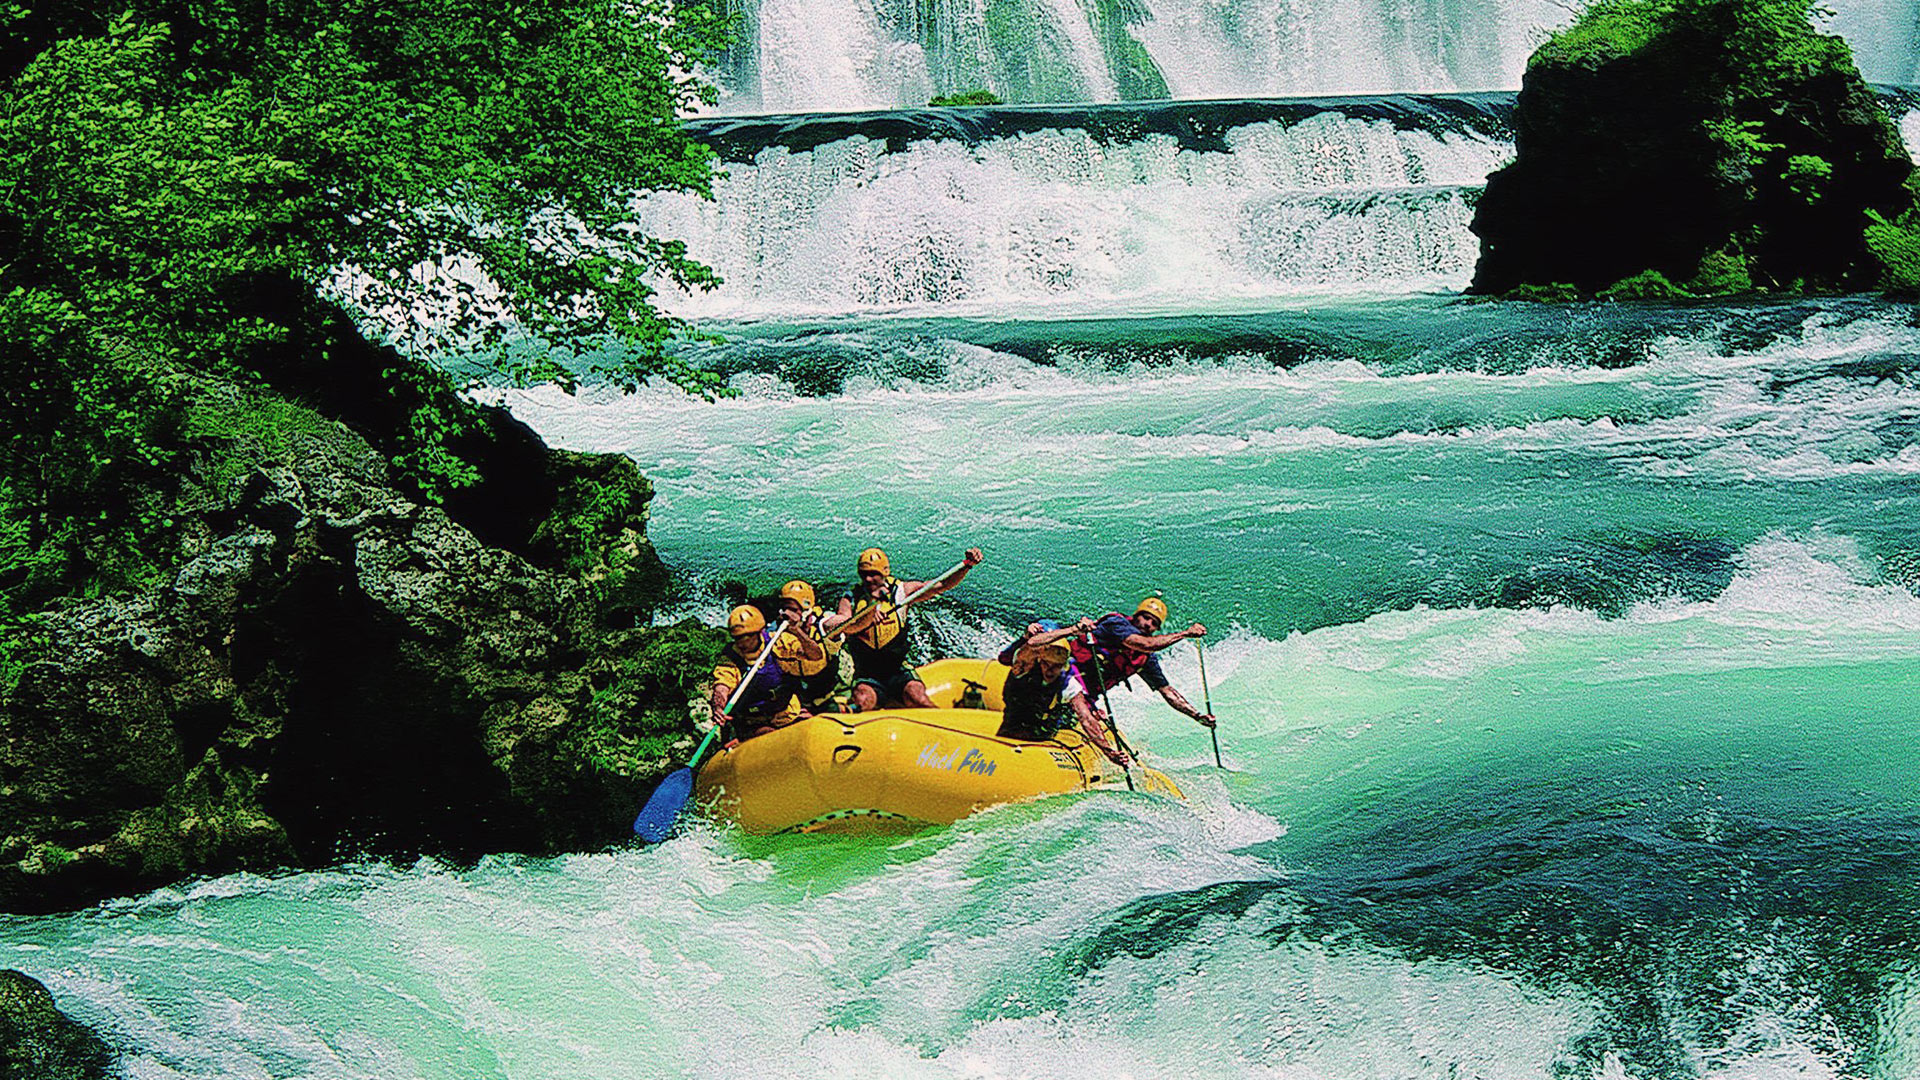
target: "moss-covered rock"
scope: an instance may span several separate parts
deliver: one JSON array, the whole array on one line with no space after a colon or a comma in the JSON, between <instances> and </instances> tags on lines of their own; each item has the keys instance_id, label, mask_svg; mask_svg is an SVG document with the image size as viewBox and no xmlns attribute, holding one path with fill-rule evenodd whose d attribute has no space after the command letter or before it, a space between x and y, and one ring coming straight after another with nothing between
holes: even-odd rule
<instances>
[{"instance_id":1,"label":"moss-covered rock","mask_svg":"<svg viewBox=\"0 0 1920 1080\"><path fill-rule=\"evenodd\" d=\"M103 1080L110 1075L113 1058L111 1051L96 1035L58 1011L51 994L38 981L18 971L0 969L0 1080Z\"/></svg>"},{"instance_id":2,"label":"moss-covered rock","mask_svg":"<svg viewBox=\"0 0 1920 1080\"><path fill-rule=\"evenodd\" d=\"M1872 287L1883 274L1867 235L1872 212L1894 219L1914 205L1906 181L1913 167L1883 107L1859 76L1844 41L1811 28L1812 0L1603 0L1537 50L1529 64L1514 116L1516 160L1491 177L1472 226L1483 242L1473 290L1502 294L1524 285L1572 284L1588 295L1654 271L1694 295L1787 288L1845 290Z\"/></svg>"},{"instance_id":3,"label":"moss-covered rock","mask_svg":"<svg viewBox=\"0 0 1920 1080\"><path fill-rule=\"evenodd\" d=\"M691 743L685 703L723 642L708 628L631 629L632 617L656 603L666 581L643 538L649 486L627 459L544 452L540 468L514 466L545 491L491 522L517 536L519 550L487 543L443 508L408 497L391 459L350 427L265 391L207 381L188 394L189 459L177 480L174 569L154 588L65 602L39 615L38 636L16 655L17 678L0 693L0 909L31 910L71 906L189 875L324 864L343 855L573 850L618 840L649 787ZM496 417L509 444L525 429ZM620 612L629 629L609 629L609 612ZM531 448L501 456L534 462Z\"/></svg>"}]
</instances>

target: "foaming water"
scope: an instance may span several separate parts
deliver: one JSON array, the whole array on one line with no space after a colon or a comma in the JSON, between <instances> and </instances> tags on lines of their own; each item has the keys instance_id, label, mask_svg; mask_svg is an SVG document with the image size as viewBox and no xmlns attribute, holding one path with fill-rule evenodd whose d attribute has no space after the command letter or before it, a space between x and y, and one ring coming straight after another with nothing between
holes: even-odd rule
<instances>
[{"instance_id":1,"label":"foaming water","mask_svg":"<svg viewBox=\"0 0 1920 1080\"><path fill-rule=\"evenodd\" d=\"M945 324L908 360L880 356L825 397L808 396L763 367L735 375L743 397L711 405L663 394L572 399L551 391L513 396L514 409L563 445L633 453L658 485L656 541L669 557L699 567L723 557L730 574L845 580L845 554L884 538L900 565L937 572L966 544L979 542L1002 567L969 584L970 603L1012 621L1023 609L1089 606L1161 587L1199 618L1239 622L1267 635L1359 619L1383 607L1568 604L1613 614L1647 595L1713 596L1730 580L1733 554L1771 532L1830 528L1857 539L1873 559L1903 559L1915 536L1916 396L1900 354L1920 344L1903 308L1812 306L1756 314L1749 309L1657 312L1611 331L1635 362L1603 343L1587 355L1610 366L1577 367L1579 350L1541 365L1522 323L1506 340L1519 365L1461 347L1452 309L1434 308L1443 330L1432 349L1409 351L1408 336L1382 335L1379 354L1333 355L1280 368L1258 355L1199 360L1131 353L1127 326L1110 327L1118 354L1081 344L1044 365L965 343L966 326ZM808 335L797 347L856 350L857 338ZM1216 582L1241 567L1258 575L1254 588L1221 591ZM1475 306L1472 317L1532 318L1532 309ZM1364 338L1330 335L1314 348L1373 348ZM1186 559L1141 559L1139 552L1188 552ZM902 379L902 363L929 381ZM745 340L741 355L766 358Z\"/></svg>"},{"instance_id":2,"label":"foaming water","mask_svg":"<svg viewBox=\"0 0 1920 1080\"><path fill-rule=\"evenodd\" d=\"M545 860L492 858L473 867L365 865L277 878L232 876L64 917L0 919L0 964L29 971L125 1048L133 1077L948 1077L1085 1075L1295 1077L1900 1077L1912 1043L1911 996L1898 981L1858 999L1848 989L1912 968L1920 793L1903 759L1920 672L1920 598L1878 582L1844 541L1778 537L1741 552L1735 581L1711 601L1644 601L1614 620L1572 609L1391 612L1278 640L1234 630L1208 650L1229 769L1214 770L1202 731L1138 697L1115 695L1119 720L1195 797L1191 807L1116 791L1008 807L902 840L744 837L703 824L659 846ZM1185 648L1170 654L1169 674L1191 690L1197 669Z\"/></svg>"},{"instance_id":3,"label":"foaming water","mask_svg":"<svg viewBox=\"0 0 1920 1080\"><path fill-rule=\"evenodd\" d=\"M1458 289L1469 279L1478 247L1468 229L1472 195L1509 149L1504 143L1476 135L1400 129L1386 120L1355 120L1330 112L1297 124L1259 123L1231 129L1222 153L1184 149L1169 135L1108 144L1078 129L1030 131L973 145L933 140L890 154L885 144L859 135L798 152L777 146L760 151L751 163L730 165L711 202L672 194L651 195L639 203L639 221L649 234L682 237L726 283L712 293L672 300L681 313L710 318L974 305L985 310L1014 302L1204 303L1217 296L1266 296L1300 291Z\"/></svg>"}]
</instances>

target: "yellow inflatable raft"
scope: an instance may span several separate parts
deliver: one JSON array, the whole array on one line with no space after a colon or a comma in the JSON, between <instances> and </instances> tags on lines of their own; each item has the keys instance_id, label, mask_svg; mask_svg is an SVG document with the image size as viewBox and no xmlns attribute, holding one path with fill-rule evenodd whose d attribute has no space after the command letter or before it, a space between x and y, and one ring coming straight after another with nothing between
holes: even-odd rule
<instances>
[{"instance_id":1,"label":"yellow inflatable raft","mask_svg":"<svg viewBox=\"0 0 1920 1080\"><path fill-rule=\"evenodd\" d=\"M1057 794L1126 786L1126 776L1076 730L1064 730L1046 743L999 739L1001 691L1009 669L993 661L954 659L922 665L918 670L938 708L881 710L865 713L823 713L719 751L700 769L693 796L695 803L755 834L786 832L907 832L929 825L950 823L988 806ZM1139 789L1184 799L1176 784L1159 771L1136 766L1134 773Z\"/></svg>"}]
</instances>

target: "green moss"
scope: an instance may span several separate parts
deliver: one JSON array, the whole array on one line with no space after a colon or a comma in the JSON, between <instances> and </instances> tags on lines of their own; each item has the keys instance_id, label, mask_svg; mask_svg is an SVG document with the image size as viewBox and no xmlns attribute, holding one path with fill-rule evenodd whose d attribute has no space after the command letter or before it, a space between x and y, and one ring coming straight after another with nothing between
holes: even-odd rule
<instances>
[{"instance_id":1,"label":"green moss","mask_svg":"<svg viewBox=\"0 0 1920 1080\"><path fill-rule=\"evenodd\" d=\"M221 387L194 400L187 409L184 435L205 455L205 482L216 494L228 494L263 464L288 463L301 436L325 438L336 424L310 408L272 394L246 392L236 388Z\"/></svg>"},{"instance_id":2,"label":"green moss","mask_svg":"<svg viewBox=\"0 0 1920 1080\"><path fill-rule=\"evenodd\" d=\"M1597 293L1602 298L1620 300L1666 300L1688 298L1690 294L1674 285L1663 273L1651 269L1618 281Z\"/></svg>"},{"instance_id":3,"label":"green moss","mask_svg":"<svg viewBox=\"0 0 1920 1080\"><path fill-rule=\"evenodd\" d=\"M684 703L696 696L726 644L725 632L690 618L675 625L628 632L618 643L617 658L609 669L595 673L594 707L599 721L631 738L660 737L673 738L686 731L687 713Z\"/></svg>"},{"instance_id":4,"label":"green moss","mask_svg":"<svg viewBox=\"0 0 1920 1080\"><path fill-rule=\"evenodd\" d=\"M1581 294L1574 285L1559 282L1546 285L1524 284L1515 287L1502 294L1505 299L1530 302L1551 303L1561 303L1574 301L1580 299Z\"/></svg>"},{"instance_id":5,"label":"green moss","mask_svg":"<svg viewBox=\"0 0 1920 1080\"><path fill-rule=\"evenodd\" d=\"M929 107L969 107L996 106L1004 103L1000 97L987 90L976 89L949 95L937 95L928 102Z\"/></svg>"}]
</instances>

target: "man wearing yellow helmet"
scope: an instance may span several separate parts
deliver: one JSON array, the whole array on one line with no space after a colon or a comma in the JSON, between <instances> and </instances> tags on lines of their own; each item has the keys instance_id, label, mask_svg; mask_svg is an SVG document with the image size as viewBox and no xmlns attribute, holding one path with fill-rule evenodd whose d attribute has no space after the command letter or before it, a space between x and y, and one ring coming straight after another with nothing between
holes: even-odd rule
<instances>
[{"instance_id":1,"label":"man wearing yellow helmet","mask_svg":"<svg viewBox=\"0 0 1920 1080\"><path fill-rule=\"evenodd\" d=\"M715 724L730 724L735 737L745 739L790 724L807 715L794 696L806 667L824 665L826 657L818 642L787 630L774 639L762 612L753 605L739 605L729 613L728 628L733 640L713 669L710 708ZM726 705L764 649L771 649L771 656L760 666L728 717Z\"/></svg>"},{"instance_id":2,"label":"man wearing yellow helmet","mask_svg":"<svg viewBox=\"0 0 1920 1080\"><path fill-rule=\"evenodd\" d=\"M880 548L869 548L859 554L856 568L860 579L850 598L841 599L836 613L825 618L829 629L846 636L846 649L853 661L855 682L852 691L852 706L857 711L896 705L925 708L935 707L917 673L907 663L909 647L905 603L907 598L925 588L928 598L956 587L984 557L978 548L968 549L959 568L935 582L903 581L891 576L888 556Z\"/></svg>"},{"instance_id":3,"label":"man wearing yellow helmet","mask_svg":"<svg viewBox=\"0 0 1920 1080\"><path fill-rule=\"evenodd\" d=\"M1131 617L1113 612L1098 619L1090 636L1074 640L1073 653L1076 665L1088 682L1089 694L1099 696L1136 673L1172 707L1206 727L1214 727L1214 717L1193 707L1168 681L1154 653L1185 639L1205 636L1206 628L1197 621L1184 631L1160 633L1169 612L1163 600L1156 596L1144 597Z\"/></svg>"},{"instance_id":4,"label":"man wearing yellow helmet","mask_svg":"<svg viewBox=\"0 0 1920 1080\"><path fill-rule=\"evenodd\" d=\"M841 638L826 638L822 624L825 616L816 603L816 594L809 582L795 579L782 586L778 595L779 617L788 623L790 632L817 644L824 654L818 662L802 662L800 683L796 692L803 707L810 711L826 711L845 708L852 685L852 658L843 651Z\"/></svg>"},{"instance_id":5,"label":"man wearing yellow helmet","mask_svg":"<svg viewBox=\"0 0 1920 1080\"><path fill-rule=\"evenodd\" d=\"M1128 755L1111 740L1105 724L1096 717L1084 691L1086 679L1072 663L1071 639L1088 634L1095 626L1093 619L1083 618L1076 624L1063 627L1055 620L1043 619L1029 624L1024 635L1001 651L997 660L1010 668L1002 689L1003 721L996 733L999 737L1039 742L1053 738L1055 732L1076 720L1090 742L1123 768L1129 762Z\"/></svg>"}]
</instances>

